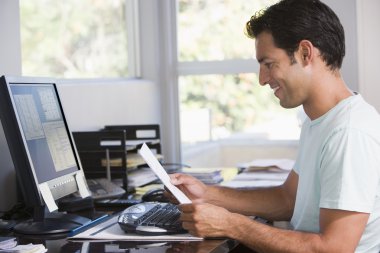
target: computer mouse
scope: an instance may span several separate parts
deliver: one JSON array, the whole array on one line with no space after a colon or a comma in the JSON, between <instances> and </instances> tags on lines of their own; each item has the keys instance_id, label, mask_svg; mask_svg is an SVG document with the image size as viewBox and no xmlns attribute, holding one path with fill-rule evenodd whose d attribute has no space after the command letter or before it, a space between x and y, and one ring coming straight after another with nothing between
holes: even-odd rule
<instances>
[{"instance_id":1,"label":"computer mouse","mask_svg":"<svg viewBox=\"0 0 380 253\"><path fill-rule=\"evenodd\" d=\"M144 194L143 195L141 199L145 202L169 202L169 201L164 195L164 189L160 188L156 188L158 189L152 189L148 191Z\"/></svg>"}]
</instances>

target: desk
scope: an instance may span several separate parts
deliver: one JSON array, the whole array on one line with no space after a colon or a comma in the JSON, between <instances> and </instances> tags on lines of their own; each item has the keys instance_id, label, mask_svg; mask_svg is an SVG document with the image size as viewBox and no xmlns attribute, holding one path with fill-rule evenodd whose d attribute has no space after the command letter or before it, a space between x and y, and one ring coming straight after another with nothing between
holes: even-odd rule
<instances>
[{"instance_id":1,"label":"desk","mask_svg":"<svg viewBox=\"0 0 380 253\"><path fill-rule=\"evenodd\" d=\"M15 235L10 232L1 234L1 236L15 236L17 239L19 244L27 244L31 243L36 244L43 244L48 250L48 252L77 253L81 252L85 253L112 252L139 252L159 253L163 252L168 253L180 252L189 253L226 253L231 251L238 253L246 252L241 250L233 251L239 245L237 241L230 239L211 239L200 241L187 241L167 242L163 241L159 242L135 241L110 241L106 242L102 241L72 241L63 236L56 238L48 238L45 236L31 236Z\"/></svg>"},{"instance_id":2,"label":"desk","mask_svg":"<svg viewBox=\"0 0 380 253\"><path fill-rule=\"evenodd\" d=\"M65 238L56 240L43 238L29 238L21 236L18 239L20 244L34 243L35 244L44 244L49 252L86 252L84 253L93 252L144 252L157 253L166 252L203 253L222 253L226 252L239 253L255 253L253 251L240 244L236 241L231 239L217 240L192 241L170 242L153 242L109 241L108 242L94 241L81 242L75 241L69 241Z\"/></svg>"},{"instance_id":3,"label":"desk","mask_svg":"<svg viewBox=\"0 0 380 253\"><path fill-rule=\"evenodd\" d=\"M49 240L34 238L30 238L18 237L19 242L22 244L34 243L35 244L44 244L48 251L48 252L77 253L90 253L113 252L131 252L168 253L172 253L176 252L187 253L217 253L238 252L253 252L251 251L232 251L239 245L236 241L228 239L220 240L189 241L183 242L134 242L122 241L98 242L100 241L83 242L69 241L65 239Z\"/></svg>"}]
</instances>

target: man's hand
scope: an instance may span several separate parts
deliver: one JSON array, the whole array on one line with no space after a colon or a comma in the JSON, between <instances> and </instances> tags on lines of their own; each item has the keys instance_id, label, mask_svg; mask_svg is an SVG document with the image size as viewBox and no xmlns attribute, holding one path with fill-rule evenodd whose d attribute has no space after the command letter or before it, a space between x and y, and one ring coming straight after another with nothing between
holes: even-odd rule
<instances>
[{"instance_id":1,"label":"man's hand","mask_svg":"<svg viewBox=\"0 0 380 253\"><path fill-rule=\"evenodd\" d=\"M173 174L169 175L171 179L171 183L177 187L188 197L193 201L203 202L204 201L206 196L207 186L203 183L197 179L191 176L184 174L174 173L176 174ZM172 200L174 198L171 196L166 194L167 197Z\"/></svg>"},{"instance_id":2,"label":"man's hand","mask_svg":"<svg viewBox=\"0 0 380 253\"><path fill-rule=\"evenodd\" d=\"M234 214L230 212L223 208L206 203L193 203L191 204L184 204L179 206L182 213L181 216L182 225L184 229L188 230L190 234L199 237L229 237L228 232L232 224Z\"/></svg>"}]
</instances>

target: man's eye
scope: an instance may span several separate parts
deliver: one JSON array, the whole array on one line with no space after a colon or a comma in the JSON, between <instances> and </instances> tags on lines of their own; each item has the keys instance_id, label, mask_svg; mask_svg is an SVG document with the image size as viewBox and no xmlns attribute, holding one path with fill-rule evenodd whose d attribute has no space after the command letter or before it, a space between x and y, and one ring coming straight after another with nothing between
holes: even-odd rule
<instances>
[{"instance_id":1,"label":"man's eye","mask_svg":"<svg viewBox=\"0 0 380 253\"><path fill-rule=\"evenodd\" d=\"M265 65L269 70L271 68L273 64L271 63L265 63Z\"/></svg>"}]
</instances>

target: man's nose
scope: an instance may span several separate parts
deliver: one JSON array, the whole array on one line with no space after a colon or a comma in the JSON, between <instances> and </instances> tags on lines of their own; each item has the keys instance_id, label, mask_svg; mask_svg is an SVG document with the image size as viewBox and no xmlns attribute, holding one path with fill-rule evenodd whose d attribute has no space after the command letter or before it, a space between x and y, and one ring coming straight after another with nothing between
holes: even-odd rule
<instances>
[{"instance_id":1,"label":"man's nose","mask_svg":"<svg viewBox=\"0 0 380 253\"><path fill-rule=\"evenodd\" d=\"M269 71L264 69L263 67L260 67L259 76L259 84L263 86L264 86L269 83L270 79Z\"/></svg>"}]
</instances>

